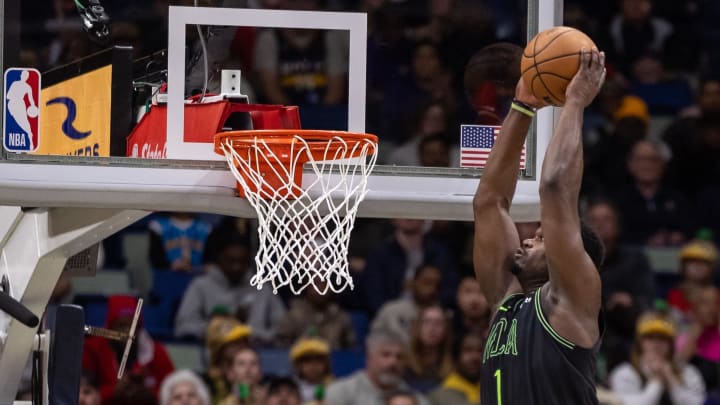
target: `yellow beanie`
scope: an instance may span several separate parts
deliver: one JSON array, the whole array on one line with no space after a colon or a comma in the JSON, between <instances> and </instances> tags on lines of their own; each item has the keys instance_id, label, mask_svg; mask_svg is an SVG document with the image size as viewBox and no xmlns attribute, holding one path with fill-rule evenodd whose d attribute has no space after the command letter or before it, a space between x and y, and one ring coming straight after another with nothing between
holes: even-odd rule
<instances>
[{"instance_id":1,"label":"yellow beanie","mask_svg":"<svg viewBox=\"0 0 720 405\"><path fill-rule=\"evenodd\" d=\"M330 348L328 343L323 339L313 337L311 338L302 338L293 345L290 351L290 358L292 362L307 356L312 355L328 356L330 353Z\"/></svg>"},{"instance_id":2,"label":"yellow beanie","mask_svg":"<svg viewBox=\"0 0 720 405\"><path fill-rule=\"evenodd\" d=\"M616 122L623 118L632 117L639 118L648 125L650 118L647 105L643 100L635 96L625 96L622 100L620 107L614 112L613 117Z\"/></svg>"}]
</instances>

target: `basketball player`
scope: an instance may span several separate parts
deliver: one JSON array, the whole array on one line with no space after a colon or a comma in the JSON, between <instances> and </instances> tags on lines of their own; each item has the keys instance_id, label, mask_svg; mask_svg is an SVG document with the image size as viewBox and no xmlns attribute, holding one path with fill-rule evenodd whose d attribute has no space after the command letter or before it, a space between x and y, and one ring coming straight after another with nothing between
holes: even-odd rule
<instances>
[{"instance_id":1,"label":"basketball player","mask_svg":"<svg viewBox=\"0 0 720 405\"><path fill-rule=\"evenodd\" d=\"M544 106L528 90L520 79L511 110L504 121L500 136L493 148L474 199L475 224L474 261L476 274L494 313L483 356L482 405L506 405L597 404L594 376L596 352L601 334L599 319L601 300L601 283L597 269L602 259L603 247L596 235L582 224L578 212L578 202L583 166L581 129L584 108L594 99L605 78L604 54L595 49L581 51L581 68L567 87L567 99L544 159L540 183L541 225L534 238L521 241L508 211L516 186L521 152L535 109Z\"/></svg>"}]
</instances>

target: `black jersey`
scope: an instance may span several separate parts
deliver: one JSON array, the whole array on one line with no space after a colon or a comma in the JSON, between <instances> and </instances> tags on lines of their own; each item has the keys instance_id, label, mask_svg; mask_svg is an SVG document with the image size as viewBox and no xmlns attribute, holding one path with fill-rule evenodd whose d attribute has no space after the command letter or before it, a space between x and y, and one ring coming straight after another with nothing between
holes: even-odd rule
<instances>
[{"instance_id":1,"label":"black jersey","mask_svg":"<svg viewBox=\"0 0 720 405\"><path fill-rule=\"evenodd\" d=\"M482 405L575 405L598 404L595 385L596 359L598 344L592 349L579 347L556 333L547 320L541 307L540 288L535 293L527 295L515 294L507 297L499 308L491 327L484 351L482 373Z\"/></svg>"}]
</instances>

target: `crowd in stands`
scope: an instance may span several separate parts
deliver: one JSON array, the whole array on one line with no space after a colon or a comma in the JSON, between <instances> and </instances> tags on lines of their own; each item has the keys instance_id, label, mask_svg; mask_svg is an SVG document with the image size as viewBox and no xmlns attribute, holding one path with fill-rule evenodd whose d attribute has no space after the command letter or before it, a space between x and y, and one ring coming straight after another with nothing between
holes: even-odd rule
<instances>
[{"instance_id":1,"label":"crowd in stands","mask_svg":"<svg viewBox=\"0 0 720 405\"><path fill-rule=\"evenodd\" d=\"M80 404L285 404L370 405L479 404L483 351L491 312L472 273L472 223L420 220L358 220L351 241L349 262L356 288L341 294L320 295L310 287L298 296L251 287L257 228L252 220L184 213L156 214L132 228L148 236L147 250L133 253L148 256L156 284L143 294L149 301L124 379L115 378L123 346L96 337L85 340ZM606 2L565 0L565 22L588 33L608 55L608 81L586 113L583 131L585 150L582 213L608 248L602 271L605 330L598 365L598 394L604 404L661 405L720 404L720 312L717 244L720 240L720 7L720 2L707 0L621 0ZM498 124L507 111L517 76L480 84L464 70L477 50L499 42L524 44L525 2L497 0L202 0L201 5L368 12L367 130L381 137L382 163L447 167L458 165L457 137L461 123ZM241 66L246 80L243 90L258 102L300 105L305 125L311 126L314 110L331 122L347 101L347 40L342 33L305 30L226 29L211 28L209 46L212 66ZM45 9L22 1L22 65L46 70L88 54L95 49L75 21L73 0L55 0ZM115 44L133 44L138 56L165 47L168 1L104 1L113 21L111 39ZM107 297L106 328L127 331L137 296ZM182 342L202 347L204 363L194 370L176 369L163 344ZM668 273L657 273L647 252L662 250L678 253L663 264ZM279 350L290 367L283 371L262 360L267 350ZM201 63L189 64L188 92L202 86ZM105 263L125 263L121 248L105 243ZM196 38L189 34L188 53L191 60L200 61ZM512 48L499 46L493 54L500 60L513 60ZM521 238L531 237L538 224L517 224ZM160 330L151 309L161 308L168 330ZM68 281L63 279L56 296L68 301ZM169 294L158 280L180 280Z\"/></svg>"}]
</instances>

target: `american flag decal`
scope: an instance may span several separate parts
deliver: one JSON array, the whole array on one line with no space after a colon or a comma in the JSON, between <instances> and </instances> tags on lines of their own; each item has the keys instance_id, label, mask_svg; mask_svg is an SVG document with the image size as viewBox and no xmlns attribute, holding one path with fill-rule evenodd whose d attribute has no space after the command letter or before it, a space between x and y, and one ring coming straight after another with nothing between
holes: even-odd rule
<instances>
[{"instance_id":1,"label":"american flag decal","mask_svg":"<svg viewBox=\"0 0 720 405\"><path fill-rule=\"evenodd\" d=\"M460 167L484 167L495 140L500 132L500 126L472 125L461 125L461 150ZM525 169L526 165L526 146L524 145L521 155L520 164L520 169Z\"/></svg>"}]
</instances>

